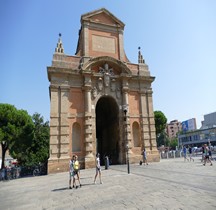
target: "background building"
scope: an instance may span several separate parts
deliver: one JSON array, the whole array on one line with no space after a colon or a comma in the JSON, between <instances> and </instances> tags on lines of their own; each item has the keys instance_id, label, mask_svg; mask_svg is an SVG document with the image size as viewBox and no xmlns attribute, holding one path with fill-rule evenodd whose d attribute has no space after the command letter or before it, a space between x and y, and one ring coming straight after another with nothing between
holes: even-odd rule
<instances>
[{"instance_id":1,"label":"background building","mask_svg":"<svg viewBox=\"0 0 216 210\"><path fill-rule=\"evenodd\" d=\"M216 127L211 127L213 128L199 129L193 131L189 131L185 133L181 134L178 135L178 143L180 147L184 145L187 145L200 146L205 143L206 144L216 145Z\"/></svg>"},{"instance_id":2,"label":"background building","mask_svg":"<svg viewBox=\"0 0 216 210\"><path fill-rule=\"evenodd\" d=\"M202 121L202 127L199 129L192 129L195 127L195 123L192 119L188 122L189 121L184 121L186 122L184 125L185 130L180 134L178 136L178 142L179 146L187 145L200 146L205 143L207 144L216 145L216 112L215 112L213 113L212 113L204 115L204 121Z\"/></svg>"},{"instance_id":3,"label":"background building","mask_svg":"<svg viewBox=\"0 0 216 210\"><path fill-rule=\"evenodd\" d=\"M180 122L177 120L172 120L174 121L169 121L171 122L167 124L166 129L167 134L170 139L177 137L177 133L182 130L182 127L181 122Z\"/></svg>"},{"instance_id":4,"label":"background building","mask_svg":"<svg viewBox=\"0 0 216 210\"><path fill-rule=\"evenodd\" d=\"M216 127L216 112L215 112L208 114L204 115L204 121L202 121L202 128L207 128Z\"/></svg>"},{"instance_id":5,"label":"background building","mask_svg":"<svg viewBox=\"0 0 216 210\"><path fill-rule=\"evenodd\" d=\"M182 131L185 132L195 130L197 129L196 123L196 119L194 118L187 120L182 122Z\"/></svg>"}]
</instances>

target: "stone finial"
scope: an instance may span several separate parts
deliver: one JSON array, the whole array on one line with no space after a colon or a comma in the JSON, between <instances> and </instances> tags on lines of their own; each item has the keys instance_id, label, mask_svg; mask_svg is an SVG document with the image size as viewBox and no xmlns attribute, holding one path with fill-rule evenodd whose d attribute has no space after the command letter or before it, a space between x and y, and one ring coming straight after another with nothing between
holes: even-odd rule
<instances>
[{"instance_id":1,"label":"stone finial","mask_svg":"<svg viewBox=\"0 0 216 210\"><path fill-rule=\"evenodd\" d=\"M150 71L149 73L148 67L145 63L145 60L144 60L140 50L142 48L138 47L138 51L139 49L138 54L138 70L137 74L140 76L150 76Z\"/></svg>"},{"instance_id":2,"label":"stone finial","mask_svg":"<svg viewBox=\"0 0 216 210\"><path fill-rule=\"evenodd\" d=\"M61 38L61 33L59 33L59 37L58 41L57 46L55 49L55 53L64 53L64 50Z\"/></svg>"},{"instance_id":3,"label":"stone finial","mask_svg":"<svg viewBox=\"0 0 216 210\"><path fill-rule=\"evenodd\" d=\"M145 60L144 60L140 50L142 48L138 47L138 51L139 49L138 54L138 62L139 64L142 63L144 64L145 62Z\"/></svg>"}]
</instances>

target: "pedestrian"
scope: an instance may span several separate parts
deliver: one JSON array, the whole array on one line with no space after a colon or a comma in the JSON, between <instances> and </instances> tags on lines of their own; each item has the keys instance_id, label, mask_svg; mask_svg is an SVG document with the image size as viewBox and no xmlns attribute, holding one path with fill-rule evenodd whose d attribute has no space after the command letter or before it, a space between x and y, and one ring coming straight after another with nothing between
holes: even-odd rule
<instances>
[{"instance_id":1,"label":"pedestrian","mask_svg":"<svg viewBox=\"0 0 216 210\"><path fill-rule=\"evenodd\" d=\"M69 163L69 189L72 189L71 184L71 180L74 179L74 166L75 156L73 155L70 160ZM73 182L73 189L75 187Z\"/></svg>"},{"instance_id":2,"label":"pedestrian","mask_svg":"<svg viewBox=\"0 0 216 210\"><path fill-rule=\"evenodd\" d=\"M212 155L212 149L210 145L209 147L209 152L208 150L209 155L209 159L212 160L213 160Z\"/></svg>"},{"instance_id":3,"label":"pedestrian","mask_svg":"<svg viewBox=\"0 0 216 210\"><path fill-rule=\"evenodd\" d=\"M77 179L79 183L80 188L82 186L80 182L80 174L79 169L80 171L80 165L78 159L78 157L79 156L75 155L74 164L73 166L74 170L73 185L75 184L75 176L77 176ZM77 184L76 187L77 188L78 188Z\"/></svg>"},{"instance_id":4,"label":"pedestrian","mask_svg":"<svg viewBox=\"0 0 216 210\"><path fill-rule=\"evenodd\" d=\"M96 179L99 173L100 184L102 184L101 177L101 172L100 159L100 155L101 154L97 153L96 158L96 172L94 180L94 184L96 184Z\"/></svg>"},{"instance_id":5,"label":"pedestrian","mask_svg":"<svg viewBox=\"0 0 216 210\"><path fill-rule=\"evenodd\" d=\"M147 156L146 149L144 147L143 151L142 155L143 153L143 164L146 165L144 164L148 165Z\"/></svg>"},{"instance_id":6,"label":"pedestrian","mask_svg":"<svg viewBox=\"0 0 216 210\"><path fill-rule=\"evenodd\" d=\"M204 152L205 154L204 161L203 165L205 166L207 161L210 162L210 166L212 166L213 165L209 157L209 149L205 143L204 145Z\"/></svg>"},{"instance_id":7,"label":"pedestrian","mask_svg":"<svg viewBox=\"0 0 216 210\"><path fill-rule=\"evenodd\" d=\"M4 168L6 167L2 168L1 173L1 178L3 182L5 179L5 175L6 169Z\"/></svg>"},{"instance_id":8,"label":"pedestrian","mask_svg":"<svg viewBox=\"0 0 216 210\"><path fill-rule=\"evenodd\" d=\"M187 160L188 162L189 160L187 157L187 149L185 145L184 144L183 150L184 162Z\"/></svg>"},{"instance_id":9,"label":"pedestrian","mask_svg":"<svg viewBox=\"0 0 216 210\"><path fill-rule=\"evenodd\" d=\"M203 162L205 158L205 148L203 144L202 146L202 150L201 148L202 153L202 157L201 162Z\"/></svg>"},{"instance_id":10,"label":"pedestrian","mask_svg":"<svg viewBox=\"0 0 216 210\"><path fill-rule=\"evenodd\" d=\"M189 153L190 161L193 160L194 163L194 159L192 158L193 154L192 148L189 144L189 150L188 148Z\"/></svg>"}]
</instances>

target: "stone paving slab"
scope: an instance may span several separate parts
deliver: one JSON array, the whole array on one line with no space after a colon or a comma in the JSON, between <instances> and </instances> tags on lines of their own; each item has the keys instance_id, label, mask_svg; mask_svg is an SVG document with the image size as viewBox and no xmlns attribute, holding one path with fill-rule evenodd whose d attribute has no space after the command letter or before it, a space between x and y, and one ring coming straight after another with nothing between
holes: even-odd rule
<instances>
[{"instance_id":1,"label":"stone paving slab","mask_svg":"<svg viewBox=\"0 0 216 210\"><path fill-rule=\"evenodd\" d=\"M208 165L204 166L202 165L199 158L195 158L195 162L184 162L182 158L171 159L163 160L159 163L151 163L147 166L136 164L131 164L130 169L131 173L127 174L127 165L118 165L112 166L107 170L102 170L102 178L103 184L93 184L95 169L89 169L81 170L81 182L83 186L77 189L68 190L68 180L69 176L68 172L36 177L21 178L9 181L0 182L0 209L22 210L29 209L54 210L71 209L79 210L90 209L98 210L105 209L129 209L133 210L138 209L205 209L216 210L216 162L213 162L213 166Z\"/></svg>"}]
</instances>

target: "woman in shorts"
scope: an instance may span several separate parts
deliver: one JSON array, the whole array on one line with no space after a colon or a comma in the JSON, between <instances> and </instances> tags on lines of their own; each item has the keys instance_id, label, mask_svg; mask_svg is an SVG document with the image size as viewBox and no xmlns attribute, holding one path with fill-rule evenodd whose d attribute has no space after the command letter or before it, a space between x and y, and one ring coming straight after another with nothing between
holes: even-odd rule
<instances>
[{"instance_id":1,"label":"woman in shorts","mask_svg":"<svg viewBox=\"0 0 216 210\"><path fill-rule=\"evenodd\" d=\"M101 172L100 159L100 155L99 152L96 156L96 172L94 180L94 184L96 184L96 179L99 173L100 184L102 184L101 177Z\"/></svg>"},{"instance_id":2,"label":"woman in shorts","mask_svg":"<svg viewBox=\"0 0 216 210\"><path fill-rule=\"evenodd\" d=\"M80 187L82 186L80 182L80 175L79 171L80 167L78 159L78 157L76 154L75 157L73 167L74 171L73 184L73 188L75 184L76 186L75 180L75 176L77 176L77 179L79 183ZM78 186L75 187L78 188Z\"/></svg>"}]
</instances>

